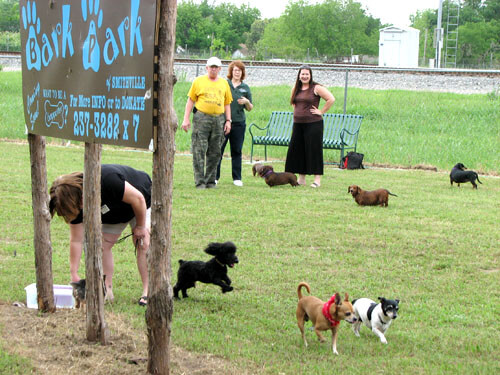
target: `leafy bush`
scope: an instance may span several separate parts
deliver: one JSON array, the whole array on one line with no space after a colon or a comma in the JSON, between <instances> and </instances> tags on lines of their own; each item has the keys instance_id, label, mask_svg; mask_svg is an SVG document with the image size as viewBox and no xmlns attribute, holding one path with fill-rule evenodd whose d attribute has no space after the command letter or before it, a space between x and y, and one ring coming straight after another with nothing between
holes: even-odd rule
<instances>
[{"instance_id":1,"label":"leafy bush","mask_svg":"<svg viewBox=\"0 0 500 375\"><path fill-rule=\"evenodd\" d=\"M5 32L0 32L0 51L20 51L21 49L20 34L19 32L13 32L3 31Z\"/></svg>"}]
</instances>

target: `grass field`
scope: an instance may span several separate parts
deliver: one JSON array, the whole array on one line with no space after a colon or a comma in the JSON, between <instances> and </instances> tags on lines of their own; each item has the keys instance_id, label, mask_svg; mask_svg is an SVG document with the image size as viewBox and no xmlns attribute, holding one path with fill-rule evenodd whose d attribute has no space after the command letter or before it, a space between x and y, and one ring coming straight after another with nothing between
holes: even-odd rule
<instances>
[{"instance_id":1,"label":"grass field","mask_svg":"<svg viewBox=\"0 0 500 375\"><path fill-rule=\"evenodd\" d=\"M239 264L229 271L235 290L223 295L216 286L200 284L190 291L190 299L175 302L171 342L188 350L221 356L249 374L356 374L379 373L428 374L491 374L500 372L500 292L500 232L497 227L500 210L500 180L495 176L480 176L482 183L476 191L468 184L450 187L447 173L420 171L372 169L347 171L327 165L321 188L281 186L270 189L260 178L251 177L251 164L243 164L244 188L232 186L229 159L223 161L221 182L217 189L199 191L194 189L190 156L178 155L175 160L173 202L172 279L175 283L179 259L210 259L202 250L211 241L233 241L238 247ZM26 144L0 142L0 149L3 162L0 166L0 300L12 302L26 298L23 287L35 281L29 152ZM310 348L304 349L295 320L296 288L299 281L308 281L313 294L326 301L334 292L348 292L351 298L384 296L401 299L399 316L387 333L388 345L384 345L365 327L356 338L347 323L341 323L338 344L339 357L332 355L330 343L319 344L312 331L306 331ZM105 306L108 311L126 316L138 331L145 331L144 310L136 304L141 289L131 243L123 242L114 248L116 268L114 283L115 304ZM47 157L49 182L62 173L83 169L83 148L75 146L65 147L48 146ZM61 219L52 221L53 269L55 284L68 283L68 228ZM390 198L388 208L357 206L346 190L351 183L367 189L385 187L399 196ZM151 154L104 147L103 161L130 165L151 173ZM17 373L27 374L25 359L8 353L0 341L0 368L16 368ZM496 165L492 152L482 161L485 165ZM283 169L282 162L274 162L276 170Z\"/></svg>"},{"instance_id":2,"label":"grass field","mask_svg":"<svg viewBox=\"0 0 500 375\"><path fill-rule=\"evenodd\" d=\"M414 166L420 164L431 165L448 172L458 161L479 172L500 174L500 95L492 93L487 95L470 95L428 92L414 92L398 90L387 90L381 91L350 88L348 93L347 112L364 116L358 143L358 151L365 154L365 162L406 166ZM22 99L21 72L0 72L0 138L25 139ZM247 114L247 125L255 121L260 127L266 125L272 111L290 111L289 98L290 86L252 87L254 110ZM190 86L190 82L178 82L174 89L174 105L180 122L183 118L186 96ZM179 130L176 135L176 146L178 151L189 151L191 134ZM330 112L343 112L344 88L330 88L337 100ZM287 147L271 147L269 153L269 157L283 160L286 155ZM328 150L324 152L326 160L338 162L340 152ZM247 132L243 149L244 155L250 156L250 136ZM256 148L257 156L263 157L264 153L263 145Z\"/></svg>"}]
</instances>

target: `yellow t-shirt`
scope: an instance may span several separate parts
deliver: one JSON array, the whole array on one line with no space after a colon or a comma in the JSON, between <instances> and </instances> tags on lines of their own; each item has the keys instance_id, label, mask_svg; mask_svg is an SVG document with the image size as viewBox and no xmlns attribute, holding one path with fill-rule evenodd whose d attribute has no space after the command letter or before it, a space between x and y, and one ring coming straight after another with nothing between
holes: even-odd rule
<instances>
[{"instance_id":1,"label":"yellow t-shirt","mask_svg":"<svg viewBox=\"0 0 500 375\"><path fill-rule=\"evenodd\" d=\"M227 80L220 77L216 82L209 79L207 75L197 77L194 81L187 95L195 102L195 107L202 112L211 115L219 115L224 113L224 106L229 104L233 101L231 91Z\"/></svg>"}]
</instances>

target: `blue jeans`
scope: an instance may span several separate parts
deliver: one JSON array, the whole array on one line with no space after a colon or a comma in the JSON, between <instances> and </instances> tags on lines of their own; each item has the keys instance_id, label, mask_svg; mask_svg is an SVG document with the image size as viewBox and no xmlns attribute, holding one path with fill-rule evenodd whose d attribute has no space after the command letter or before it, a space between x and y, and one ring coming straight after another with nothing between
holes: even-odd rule
<instances>
[{"instance_id":1,"label":"blue jeans","mask_svg":"<svg viewBox=\"0 0 500 375\"><path fill-rule=\"evenodd\" d=\"M218 165L217 170L217 180L221 179L220 178L220 169L222 157L226 146L229 140L230 146L231 155L232 171L232 176L233 180L241 180L242 149L242 145L243 146L246 128L246 122L233 122L232 124L230 133L226 135L223 143L221 149L221 158Z\"/></svg>"}]
</instances>

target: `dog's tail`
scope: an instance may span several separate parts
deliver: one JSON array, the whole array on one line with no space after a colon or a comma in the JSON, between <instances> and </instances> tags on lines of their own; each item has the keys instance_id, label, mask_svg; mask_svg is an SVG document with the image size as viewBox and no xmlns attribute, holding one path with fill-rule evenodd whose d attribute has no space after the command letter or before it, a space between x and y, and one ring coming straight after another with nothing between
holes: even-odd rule
<instances>
[{"instance_id":1,"label":"dog's tail","mask_svg":"<svg viewBox=\"0 0 500 375\"><path fill-rule=\"evenodd\" d=\"M308 293L310 294L310 286L305 282L300 282L297 289L298 297L299 301L303 296L301 291L302 287L305 287Z\"/></svg>"},{"instance_id":2,"label":"dog's tail","mask_svg":"<svg viewBox=\"0 0 500 375\"><path fill-rule=\"evenodd\" d=\"M389 195L398 197L398 195L394 194L387 190L387 191Z\"/></svg>"},{"instance_id":3,"label":"dog's tail","mask_svg":"<svg viewBox=\"0 0 500 375\"><path fill-rule=\"evenodd\" d=\"M476 177L478 182L481 184L483 183L479 180L479 177L477 173L476 172Z\"/></svg>"},{"instance_id":4,"label":"dog's tail","mask_svg":"<svg viewBox=\"0 0 500 375\"><path fill-rule=\"evenodd\" d=\"M187 261L185 261L181 259L179 261L180 266L181 265L186 262Z\"/></svg>"}]
</instances>

